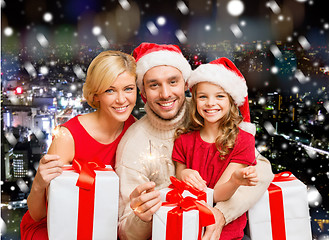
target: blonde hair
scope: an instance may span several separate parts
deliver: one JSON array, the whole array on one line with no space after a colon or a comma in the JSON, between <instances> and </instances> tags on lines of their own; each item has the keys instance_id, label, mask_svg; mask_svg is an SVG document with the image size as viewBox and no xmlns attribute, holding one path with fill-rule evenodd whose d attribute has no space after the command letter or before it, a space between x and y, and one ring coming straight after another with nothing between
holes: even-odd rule
<instances>
[{"instance_id":1,"label":"blonde hair","mask_svg":"<svg viewBox=\"0 0 329 240\"><path fill-rule=\"evenodd\" d=\"M109 88L121 73L126 72L130 74L136 78L136 64L135 60L132 56L122 52L118 51L104 51L94 58L89 66L87 71L87 75L85 83L83 87L83 95L86 100L91 107L95 108L99 108L99 103L94 101L94 95L102 93Z\"/></svg>"},{"instance_id":2,"label":"blonde hair","mask_svg":"<svg viewBox=\"0 0 329 240\"><path fill-rule=\"evenodd\" d=\"M215 142L216 147L219 152L222 159L229 153L229 150L233 148L235 143L236 138L239 132L238 126L243 120L242 116L239 115L239 111L237 106L234 102L233 98L227 93L229 99L230 105L230 109L224 117L220 119L220 122L217 136ZM190 132L195 131L201 130L204 126L204 120L202 116L198 113L196 103L196 94L198 83L192 87L192 100L190 106L190 111L189 109L190 116L189 120L186 125L181 127L176 130L175 135L175 140L182 134Z\"/></svg>"}]
</instances>

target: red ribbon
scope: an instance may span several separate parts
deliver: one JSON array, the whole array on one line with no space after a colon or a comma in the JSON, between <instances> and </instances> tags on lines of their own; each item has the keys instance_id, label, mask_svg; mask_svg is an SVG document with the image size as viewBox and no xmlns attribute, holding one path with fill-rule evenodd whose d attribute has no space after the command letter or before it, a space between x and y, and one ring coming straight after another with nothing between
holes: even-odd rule
<instances>
[{"instance_id":1,"label":"red ribbon","mask_svg":"<svg viewBox=\"0 0 329 240\"><path fill-rule=\"evenodd\" d=\"M199 212L199 227L198 240L201 240L202 227L210 225L215 223L214 215L210 209L201 202L201 200L206 200L206 193L198 190L191 187L185 183L171 176L170 179L173 184L169 186L174 189L169 192L166 197L167 202L162 203L163 206L176 206L167 213L166 239L167 240L182 240L183 216L183 211L198 210ZM182 192L187 189L191 190L191 193L197 196L197 199L190 197L182 198Z\"/></svg>"},{"instance_id":2,"label":"red ribbon","mask_svg":"<svg viewBox=\"0 0 329 240\"><path fill-rule=\"evenodd\" d=\"M199 190L172 176L171 175L170 180L173 183L168 187L174 189L167 193L166 197L166 201L176 201L173 199L170 198L175 198L181 195L184 191L185 190L189 191L191 193L196 196L198 200L204 200L205 202L207 201L207 197L206 192Z\"/></svg>"},{"instance_id":3,"label":"red ribbon","mask_svg":"<svg viewBox=\"0 0 329 240\"><path fill-rule=\"evenodd\" d=\"M272 236L273 240L286 240L285 222L284 217L284 208L282 190L280 187L272 183L271 183L268 189L269 195L269 200L271 219L272 232ZM291 172L282 172L280 173L275 175L273 182L280 182L296 180L297 178L293 176Z\"/></svg>"},{"instance_id":4,"label":"red ribbon","mask_svg":"<svg viewBox=\"0 0 329 240\"><path fill-rule=\"evenodd\" d=\"M282 173L275 174L273 181L274 182L281 182L288 181L297 180L297 178L290 172L286 171L284 172L280 172Z\"/></svg>"},{"instance_id":5,"label":"red ribbon","mask_svg":"<svg viewBox=\"0 0 329 240\"><path fill-rule=\"evenodd\" d=\"M79 177L75 186L79 187L79 196L78 217L77 240L81 240L92 239L93 233L93 224L94 210L95 188L95 179L96 175L95 170L104 171L113 171L112 169L108 169L103 163L96 159L92 160L94 161L85 162L74 159L71 166L67 167L67 166L63 167L63 170L73 170L79 173Z\"/></svg>"}]
</instances>

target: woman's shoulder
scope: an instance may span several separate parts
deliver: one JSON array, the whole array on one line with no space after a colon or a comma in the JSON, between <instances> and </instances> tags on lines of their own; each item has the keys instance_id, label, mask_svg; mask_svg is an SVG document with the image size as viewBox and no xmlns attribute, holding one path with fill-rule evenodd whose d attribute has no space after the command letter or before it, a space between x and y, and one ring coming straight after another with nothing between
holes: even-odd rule
<instances>
[{"instance_id":1,"label":"woman's shoulder","mask_svg":"<svg viewBox=\"0 0 329 240\"><path fill-rule=\"evenodd\" d=\"M125 122L125 129L129 128L129 127L137 121L137 119L131 114Z\"/></svg>"},{"instance_id":2,"label":"woman's shoulder","mask_svg":"<svg viewBox=\"0 0 329 240\"><path fill-rule=\"evenodd\" d=\"M72 125L75 125L78 121L78 117L82 116L81 115L77 115L73 117L64 123L59 126L61 126L68 127Z\"/></svg>"}]
</instances>

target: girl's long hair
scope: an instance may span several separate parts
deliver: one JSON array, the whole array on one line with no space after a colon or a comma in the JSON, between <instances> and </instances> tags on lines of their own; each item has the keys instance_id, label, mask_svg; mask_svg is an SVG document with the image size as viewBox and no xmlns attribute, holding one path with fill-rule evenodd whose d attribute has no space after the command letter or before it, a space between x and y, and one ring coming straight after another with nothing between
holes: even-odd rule
<instances>
[{"instance_id":1,"label":"girl's long hair","mask_svg":"<svg viewBox=\"0 0 329 240\"><path fill-rule=\"evenodd\" d=\"M230 108L226 115L221 119L219 120L220 122L217 136L215 142L216 147L219 152L222 159L225 157L234 146L236 138L239 132L239 125L243 120L242 116L239 115L239 111L237 106L234 102L233 98L227 93L229 100L230 104ZM190 115L189 120L186 125L181 127L176 130L175 135L175 140L182 134L190 132L195 131L201 130L204 126L204 119L200 115L197 110L196 103L196 97L197 83L192 89L192 100L190 104L190 109L189 111Z\"/></svg>"}]
</instances>

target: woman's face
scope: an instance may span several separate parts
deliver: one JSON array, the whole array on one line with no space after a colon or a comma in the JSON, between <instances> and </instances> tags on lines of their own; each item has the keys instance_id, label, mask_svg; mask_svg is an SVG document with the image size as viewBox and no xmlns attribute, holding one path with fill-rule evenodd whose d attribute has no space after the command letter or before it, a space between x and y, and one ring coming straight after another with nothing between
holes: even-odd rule
<instances>
[{"instance_id":1,"label":"woman's face","mask_svg":"<svg viewBox=\"0 0 329 240\"><path fill-rule=\"evenodd\" d=\"M109 115L109 117L114 119L120 122L126 121L131 113L134 107L136 102L137 90L135 79L135 77L127 72L124 72L117 77L117 78L109 88L102 93L95 95L94 100L99 102L99 110Z\"/></svg>"},{"instance_id":2,"label":"woman's face","mask_svg":"<svg viewBox=\"0 0 329 240\"><path fill-rule=\"evenodd\" d=\"M200 115L204 120L204 124L210 123L210 124L214 123L218 123L220 119L222 119L228 112L230 107L230 103L228 94L220 86L210 83L206 82L198 83L196 91L196 104L197 110Z\"/></svg>"}]
</instances>

